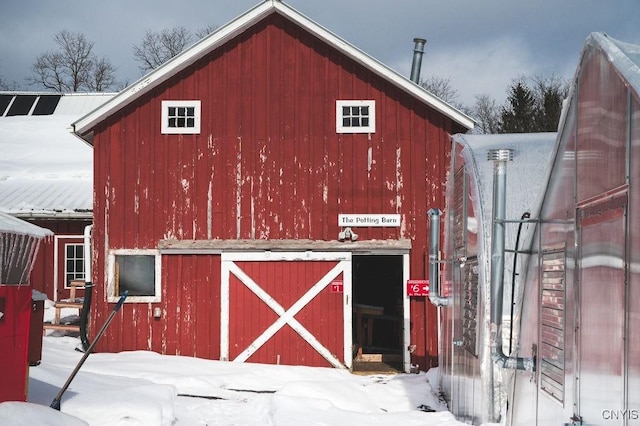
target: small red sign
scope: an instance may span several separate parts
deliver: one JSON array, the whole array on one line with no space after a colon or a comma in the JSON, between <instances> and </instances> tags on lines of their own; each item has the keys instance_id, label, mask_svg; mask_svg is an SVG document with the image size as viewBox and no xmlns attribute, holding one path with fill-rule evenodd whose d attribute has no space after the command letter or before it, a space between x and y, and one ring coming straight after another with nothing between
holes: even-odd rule
<instances>
[{"instance_id":1,"label":"small red sign","mask_svg":"<svg viewBox=\"0 0 640 426\"><path fill-rule=\"evenodd\" d=\"M407 296L429 296L429 280L423 279L419 280L407 280Z\"/></svg>"},{"instance_id":2,"label":"small red sign","mask_svg":"<svg viewBox=\"0 0 640 426\"><path fill-rule=\"evenodd\" d=\"M332 281L330 285L331 291L333 293L343 293L343 282L341 281Z\"/></svg>"}]
</instances>

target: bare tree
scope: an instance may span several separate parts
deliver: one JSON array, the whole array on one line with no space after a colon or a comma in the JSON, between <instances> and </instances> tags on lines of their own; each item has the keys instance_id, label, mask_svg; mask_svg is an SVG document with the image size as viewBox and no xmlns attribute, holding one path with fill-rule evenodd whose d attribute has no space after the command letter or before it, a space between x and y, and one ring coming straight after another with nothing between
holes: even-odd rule
<instances>
[{"instance_id":1,"label":"bare tree","mask_svg":"<svg viewBox=\"0 0 640 426\"><path fill-rule=\"evenodd\" d=\"M60 92L76 92L81 90L98 91L108 90L115 82L115 68L106 58L98 59L93 52L94 43L87 40L83 34L64 30L55 34L53 38L58 46L58 50L46 52L38 56L32 67L33 75L26 80L33 85L40 85L47 89L51 89Z\"/></svg>"},{"instance_id":2,"label":"bare tree","mask_svg":"<svg viewBox=\"0 0 640 426\"><path fill-rule=\"evenodd\" d=\"M196 31L194 36L189 30L184 27L176 27L159 31L147 30L140 44L133 46L133 51L134 59L140 63L139 68L143 73L153 70L180 53L190 44L199 39L203 38L213 32L218 27L209 25Z\"/></svg>"},{"instance_id":3,"label":"bare tree","mask_svg":"<svg viewBox=\"0 0 640 426\"><path fill-rule=\"evenodd\" d=\"M15 82L10 82L0 75L0 90L17 90L17 83Z\"/></svg>"},{"instance_id":4,"label":"bare tree","mask_svg":"<svg viewBox=\"0 0 640 426\"><path fill-rule=\"evenodd\" d=\"M451 86L450 79L437 76L432 76L427 79L420 81L420 86L427 90L434 95L446 102L452 104L456 101L459 95L456 89Z\"/></svg>"},{"instance_id":5,"label":"bare tree","mask_svg":"<svg viewBox=\"0 0 640 426\"><path fill-rule=\"evenodd\" d=\"M213 25L208 25L196 31L195 34L198 39L201 39L214 32L218 27Z\"/></svg>"},{"instance_id":6,"label":"bare tree","mask_svg":"<svg viewBox=\"0 0 640 426\"><path fill-rule=\"evenodd\" d=\"M92 75L91 73L91 81L92 90L99 92L106 91L117 84L115 77L116 68L104 57L96 62Z\"/></svg>"},{"instance_id":7,"label":"bare tree","mask_svg":"<svg viewBox=\"0 0 640 426\"><path fill-rule=\"evenodd\" d=\"M471 115L477 122L477 126L474 130L478 133L485 134L490 134L499 133L501 128L501 124L500 109L496 100L487 94L482 94L480 95L475 95L475 103L471 110Z\"/></svg>"},{"instance_id":8,"label":"bare tree","mask_svg":"<svg viewBox=\"0 0 640 426\"><path fill-rule=\"evenodd\" d=\"M537 126L540 131L556 131L558 126L562 109L563 99L567 96L569 89L569 82L553 74L551 76L545 77L538 75L531 78L537 98L537 107L536 122Z\"/></svg>"},{"instance_id":9,"label":"bare tree","mask_svg":"<svg viewBox=\"0 0 640 426\"><path fill-rule=\"evenodd\" d=\"M139 68L144 73L158 67L181 52L192 40L192 36L190 31L183 27L175 27L171 29L164 29L159 32L147 30L140 45L134 45L133 49L134 59L140 63Z\"/></svg>"}]
</instances>

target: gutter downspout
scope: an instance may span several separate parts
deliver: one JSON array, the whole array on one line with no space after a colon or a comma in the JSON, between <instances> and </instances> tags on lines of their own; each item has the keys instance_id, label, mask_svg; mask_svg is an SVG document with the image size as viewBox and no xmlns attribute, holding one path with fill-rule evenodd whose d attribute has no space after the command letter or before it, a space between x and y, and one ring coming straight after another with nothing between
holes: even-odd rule
<instances>
[{"instance_id":1,"label":"gutter downspout","mask_svg":"<svg viewBox=\"0 0 640 426\"><path fill-rule=\"evenodd\" d=\"M419 84L421 68L422 60L424 51L424 47L426 43L426 39L420 38L414 38L414 42L415 44L412 64L410 76L410 80L417 84Z\"/></svg>"},{"instance_id":2,"label":"gutter downspout","mask_svg":"<svg viewBox=\"0 0 640 426\"><path fill-rule=\"evenodd\" d=\"M448 297L441 297L440 294L440 236L440 220L442 211L436 208L432 208L427 213L429 217L430 226L429 241L429 299L432 304L436 306L447 306L449 301Z\"/></svg>"},{"instance_id":3,"label":"gutter downspout","mask_svg":"<svg viewBox=\"0 0 640 426\"><path fill-rule=\"evenodd\" d=\"M92 263L91 236L93 225L87 225L84 230L84 239L83 243L84 247L84 260L85 282L85 286L83 304L80 319L80 337L83 350L85 353L90 346L87 330L88 320L92 296L92 288L93 288L91 267Z\"/></svg>"},{"instance_id":4,"label":"gutter downspout","mask_svg":"<svg viewBox=\"0 0 640 426\"><path fill-rule=\"evenodd\" d=\"M487 159L494 162L493 189L493 204L492 213L493 217L491 239L491 284L490 337L491 358L495 365L502 368L535 371L535 358L510 357L504 354L503 349L501 325L502 325L504 278L505 231L506 207L506 163L513 160L513 149L496 149L488 151Z\"/></svg>"}]
</instances>

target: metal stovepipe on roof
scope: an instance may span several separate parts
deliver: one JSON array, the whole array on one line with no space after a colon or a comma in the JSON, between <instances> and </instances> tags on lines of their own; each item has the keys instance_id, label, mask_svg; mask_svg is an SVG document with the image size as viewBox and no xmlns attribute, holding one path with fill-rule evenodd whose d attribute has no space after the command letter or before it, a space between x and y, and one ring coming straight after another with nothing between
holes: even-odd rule
<instances>
[{"instance_id":1,"label":"metal stovepipe on roof","mask_svg":"<svg viewBox=\"0 0 640 426\"><path fill-rule=\"evenodd\" d=\"M411 69L410 80L418 84L419 84L421 68L422 60L424 51L424 47L426 43L426 39L420 38L414 38L414 42L415 44L412 65Z\"/></svg>"},{"instance_id":2,"label":"metal stovepipe on roof","mask_svg":"<svg viewBox=\"0 0 640 426\"><path fill-rule=\"evenodd\" d=\"M534 371L535 365L535 358L510 357L504 354L503 350L501 330L503 307L504 271L505 243L506 196L507 163L513 160L513 149L495 149L488 151L487 159L494 162L493 183L492 227L491 238L491 274L490 338L491 358L497 366L504 368Z\"/></svg>"}]
</instances>

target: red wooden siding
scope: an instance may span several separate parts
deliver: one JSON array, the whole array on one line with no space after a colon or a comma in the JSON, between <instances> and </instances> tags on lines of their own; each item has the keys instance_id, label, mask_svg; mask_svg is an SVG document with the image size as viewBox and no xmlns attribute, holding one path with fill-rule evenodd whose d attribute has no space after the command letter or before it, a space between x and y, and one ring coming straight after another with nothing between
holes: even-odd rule
<instances>
[{"instance_id":1,"label":"red wooden siding","mask_svg":"<svg viewBox=\"0 0 640 426\"><path fill-rule=\"evenodd\" d=\"M30 277L30 283L35 290L45 293L50 300L60 300L69 297L69 291L64 289L64 283L59 283L57 298L54 299L54 237L48 237L41 241L39 250ZM91 224L91 221L79 220L35 220L29 222L39 226L51 230L56 235L84 235L84 227ZM64 253L58 254L64 258ZM78 294L83 295L80 291Z\"/></svg>"},{"instance_id":2,"label":"red wooden siding","mask_svg":"<svg viewBox=\"0 0 640 426\"><path fill-rule=\"evenodd\" d=\"M220 358L220 257L204 255L167 255L162 257L162 303L125 304L117 315L97 346L97 350L107 351L117 347L123 350L150 350L162 353L216 359ZM93 305L92 326L97 330L104 323L113 306L98 302ZM103 289L97 285L98 301L103 300ZM162 316L155 319L153 309L160 307Z\"/></svg>"},{"instance_id":3,"label":"red wooden siding","mask_svg":"<svg viewBox=\"0 0 640 426\"><path fill-rule=\"evenodd\" d=\"M336 240L338 232L337 217L339 213L402 213L403 225L398 228L357 228L360 239L412 239L411 277L426 278L425 258L427 241L426 211L431 207L444 205L443 189L450 145L447 134L463 130L451 121L278 15L271 16L103 122L95 131L95 242L98 249L95 269L97 282L105 283L106 250L120 248L156 248L160 239L293 239ZM160 101L193 99L202 100L201 134L197 135L160 135ZM335 134L335 101L339 99L371 99L376 101L377 127L375 134ZM437 345L435 309L421 301L412 301L412 343L419 345L415 358L425 367L436 359ZM150 306L127 306L128 315L149 321ZM173 282L162 283L167 296L177 298ZM180 342L170 339L162 350L172 354ZM166 274L185 273L171 270L180 265L162 263ZM147 347L146 342L127 341L127 347ZM99 317L106 317L109 308L98 304Z\"/></svg>"}]
</instances>

